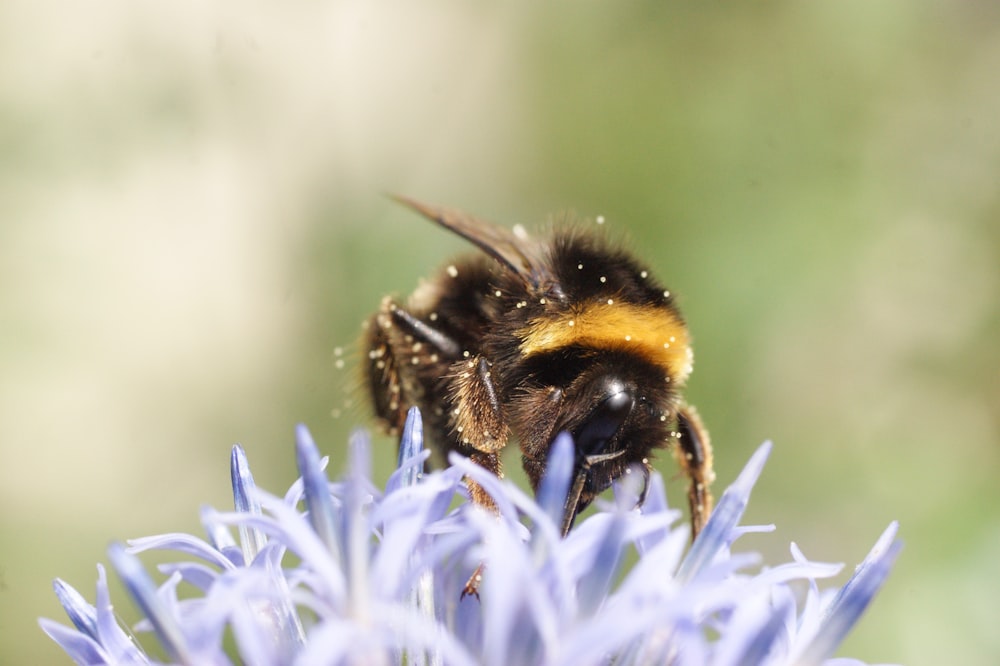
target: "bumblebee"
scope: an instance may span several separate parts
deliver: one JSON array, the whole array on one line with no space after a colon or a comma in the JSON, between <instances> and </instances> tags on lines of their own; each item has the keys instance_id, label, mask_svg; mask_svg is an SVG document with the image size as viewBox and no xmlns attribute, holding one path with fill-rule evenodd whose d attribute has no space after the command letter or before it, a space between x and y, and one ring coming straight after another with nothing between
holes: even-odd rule
<instances>
[{"instance_id":1,"label":"bumblebee","mask_svg":"<svg viewBox=\"0 0 1000 666\"><path fill-rule=\"evenodd\" d=\"M576 451L574 470L560 528L565 536L577 515L616 479L635 465L648 478L653 450L670 448L688 480L692 538L701 530L712 508L710 485L713 479L711 443L696 411L683 400L682 390L693 366L690 336L672 296L634 257L609 243L603 235L567 226L536 240L522 230L495 226L459 211L396 196L396 200L470 242L481 251L445 266L436 276L422 283L404 304L388 296L366 324L364 374L377 420L392 434L398 434L410 406L420 407L428 440L441 455L455 450L502 478L501 453L513 434L520 446L524 468L536 492L544 473L550 445L561 431L571 433ZM492 499L479 485L469 481L471 500L495 511Z\"/></svg>"}]
</instances>

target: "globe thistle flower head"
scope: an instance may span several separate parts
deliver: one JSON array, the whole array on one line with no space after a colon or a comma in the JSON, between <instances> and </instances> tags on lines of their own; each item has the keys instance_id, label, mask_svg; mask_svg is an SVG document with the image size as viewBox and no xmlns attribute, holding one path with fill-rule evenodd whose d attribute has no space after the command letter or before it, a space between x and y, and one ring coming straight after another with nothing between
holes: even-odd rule
<instances>
[{"instance_id":1,"label":"globe thistle flower head","mask_svg":"<svg viewBox=\"0 0 1000 666\"><path fill-rule=\"evenodd\" d=\"M811 561L792 543L790 562L762 568L758 555L731 551L741 534L771 528L740 525L741 516L772 447L763 444L724 495L698 538L687 551L688 529L666 502L662 477L634 470L615 483L613 500L604 501L563 540L560 527L575 451L568 435L556 439L536 498L453 453L445 470L428 473L419 412L411 409L401 441L398 467L382 490L371 483L369 440L362 432L352 436L346 471L338 482L330 483L317 448L304 425L296 429L296 453L301 477L282 498L256 488L243 449L234 446L231 462L234 511L202 510L206 538L170 533L111 545L108 560L144 617L135 628L145 642L155 642L172 663L191 664L566 664L835 664L832 656L882 585L900 549L892 523L847 583L838 590L820 590L819 580L838 574L842 566ZM154 663L144 648L116 619L111 606L104 568L99 565L95 605L59 579L54 589L73 626L40 619L41 628L80 664ZM158 568L163 580L158 585L137 556L146 550L166 550L184 558ZM492 495L500 512L492 515L469 502L463 476L476 481ZM479 598L461 595L467 579L475 570L483 571ZM636 564L624 570L629 551L636 552Z\"/></svg>"}]
</instances>

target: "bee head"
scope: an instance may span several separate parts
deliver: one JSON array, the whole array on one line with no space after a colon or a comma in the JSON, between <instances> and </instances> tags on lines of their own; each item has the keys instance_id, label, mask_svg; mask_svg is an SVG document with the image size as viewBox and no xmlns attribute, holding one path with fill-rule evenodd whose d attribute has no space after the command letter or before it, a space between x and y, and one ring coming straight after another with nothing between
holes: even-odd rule
<instances>
[{"instance_id":1,"label":"bee head","mask_svg":"<svg viewBox=\"0 0 1000 666\"><path fill-rule=\"evenodd\" d=\"M551 443L560 432L569 432L574 440L576 457L565 530L569 528L573 517L587 506L632 464L645 465L652 449L667 445L670 430L676 417L676 394L659 369L630 354L592 351L583 354L576 365L565 358L546 367L560 369L555 375L540 371L532 387L518 395L512 402L519 415L516 422L529 425L525 432L519 432L524 466L533 485L536 489L544 472Z\"/></svg>"}]
</instances>

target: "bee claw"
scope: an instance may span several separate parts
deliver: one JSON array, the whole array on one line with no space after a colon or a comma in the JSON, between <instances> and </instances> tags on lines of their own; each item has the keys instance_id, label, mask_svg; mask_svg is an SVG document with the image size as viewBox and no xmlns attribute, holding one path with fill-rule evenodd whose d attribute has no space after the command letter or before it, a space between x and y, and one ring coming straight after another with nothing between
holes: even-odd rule
<instances>
[{"instance_id":1,"label":"bee claw","mask_svg":"<svg viewBox=\"0 0 1000 666\"><path fill-rule=\"evenodd\" d=\"M642 464L640 468L643 478L643 483L642 488L637 499L635 508L637 509L642 507L645 503L649 489L651 474L651 467L647 464Z\"/></svg>"},{"instance_id":2,"label":"bee claw","mask_svg":"<svg viewBox=\"0 0 1000 666\"><path fill-rule=\"evenodd\" d=\"M480 596L478 590L479 585L482 580L483 573L485 566L484 564L480 564L474 571L464 586L459 600L462 600L468 596L474 596L478 602L480 600Z\"/></svg>"}]
</instances>

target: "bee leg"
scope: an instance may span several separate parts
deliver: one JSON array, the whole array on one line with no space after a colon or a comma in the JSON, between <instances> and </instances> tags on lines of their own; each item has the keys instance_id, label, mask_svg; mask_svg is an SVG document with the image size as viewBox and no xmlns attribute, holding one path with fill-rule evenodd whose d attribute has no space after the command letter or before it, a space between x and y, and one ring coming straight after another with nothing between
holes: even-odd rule
<instances>
[{"instance_id":1,"label":"bee leg","mask_svg":"<svg viewBox=\"0 0 1000 666\"><path fill-rule=\"evenodd\" d=\"M480 600L478 589L480 583L481 583L485 568L485 563L480 563L469 578L466 583L460 595L460 600L464 599L467 596L473 596L478 600Z\"/></svg>"},{"instance_id":2,"label":"bee leg","mask_svg":"<svg viewBox=\"0 0 1000 666\"><path fill-rule=\"evenodd\" d=\"M712 510L713 502L710 486L714 479L712 451L709 436L696 410L691 405L684 405L678 412L678 445L674 452L680 466L690 481L688 496L691 519L692 541L700 533Z\"/></svg>"},{"instance_id":3,"label":"bee leg","mask_svg":"<svg viewBox=\"0 0 1000 666\"><path fill-rule=\"evenodd\" d=\"M452 401L455 407L452 413L453 437L463 446L478 452L492 454L503 448L509 438L510 432L503 415L503 408L495 390L491 370L491 365L483 356L477 355L452 365ZM492 463L483 466L490 468Z\"/></svg>"},{"instance_id":4,"label":"bee leg","mask_svg":"<svg viewBox=\"0 0 1000 666\"><path fill-rule=\"evenodd\" d=\"M510 433L503 415L503 410L492 380L490 363L482 356L476 355L469 359L454 363L452 367L452 402L455 406L451 412L452 436L457 442L459 452L469 456L472 461L489 471L499 478L503 477L502 466L499 453L506 444ZM498 511L492 497L478 484L469 479L468 484L472 501L478 505L494 513Z\"/></svg>"},{"instance_id":5,"label":"bee leg","mask_svg":"<svg viewBox=\"0 0 1000 666\"><path fill-rule=\"evenodd\" d=\"M363 369L367 386L370 393L376 417L390 435L396 436L400 433L408 406L403 394L403 382L400 372L393 332L393 324L389 309L396 306L387 298L382 301L381 309L366 322L364 341L367 352L367 362Z\"/></svg>"},{"instance_id":6,"label":"bee leg","mask_svg":"<svg viewBox=\"0 0 1000 666\"><path fill-rule=\"evenodd\" d=\"M639 466L639 470L643 478L643 484L636 502L635 508L641 507L644 505L648 495L649 488L652 469L650 464L648 462Z\"/></svg>"},{"instance_id":7,"label":"bee leg","mask_svg":"<svg viewBox=\"0 0 1000 666\"><path fill-rule=\"evenodd\" d=\"M460 443L460 451L468 454L471 460L499 478L503 477L502 465L499 452L505 446L509 436L509 429L503 417L502 406L496 392L491 373L491 365L484 357L478 355L453 365L453 402L456 406L453 411L453 434ZM466 479L471 499L476 504L495 514L499 511L493 499L483 487L471 479ZM478 586L481 581L485 564L480 564L470 577L463 589L461 597L472 595L478 597Z\"/></svg>"},{"instance_id":8,"label":"bee leg","mask_svg":"<svg viewBox=\"0 0 1000 666\"><path fill-rule=\"evenodd\" d=\"M445 358L458 358L462 351L458 343L448 335L410 313L390 300L387 305L383 304L383 311L388 308L388 314L393 324L406 334L412 335L414 339L424 342L433 347Z\"/></svg>"},{"instance_id":9,"label":"bee leg","mask_svg":"<svg viewBox=\"0 0 1000 666\"><path fill-rule=\"evenodd\" d=\"M367 323L365 342L368 352L368 362L364 369L376 416L391 435L398 435L405 421L407 409L418 402L421 395L426 389L427 368L441 364L439 376L444 374L452 361L461 357L460 346L454 339L406 310L388 297L382 300L381 308ZM424 420L433 430L441 430L433 414L424 413Z\"/></svg>"},{"instance_id":10,"label":"bee leg","mask_svg":"<svg viewBox=\"0 0 1000 666\"><path fill-rule=\"evenodd\" d=\"M498 515L498 509L493 499L482 486L471 479L466 478L466 483L470 493L471 501L493 513ZM474 452L470 457L472 461L491 472L499 478L503 477L502 465L499 454L495 453ZM479 599L478 588L481 582L485 569L485 563L481 562L472 573L464 586L459 599L472 595Z\"/></svg>"}]
</instances>

